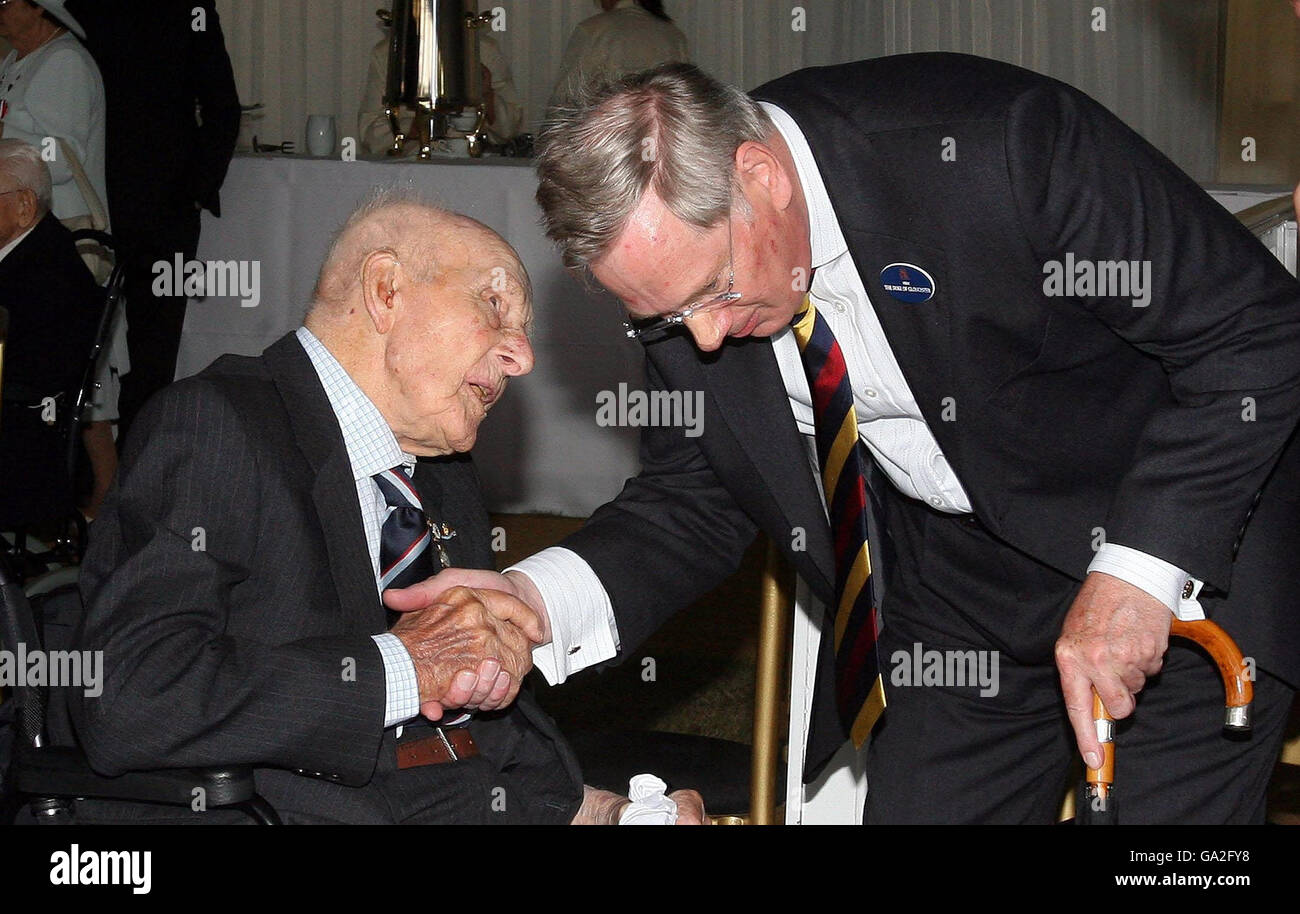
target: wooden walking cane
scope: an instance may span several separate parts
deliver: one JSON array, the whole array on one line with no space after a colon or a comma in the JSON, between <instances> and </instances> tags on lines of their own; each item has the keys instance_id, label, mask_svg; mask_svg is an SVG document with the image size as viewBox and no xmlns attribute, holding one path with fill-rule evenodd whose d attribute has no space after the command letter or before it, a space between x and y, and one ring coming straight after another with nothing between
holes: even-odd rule
<instances>
[{"instance_id":1,"label":"wooden walking cane","mask_svg":"<svg viewBox=\"0 0 1300 914\"><path fill-rule=\"evenodd\" d=\"M1214 659L1225 687L1225 710L1224 729L1236 731L1250 730L1250 706L1253 699L1253 683L1247 676L1243 655L1233 639L1217 624L1207 619L1187 622L1174 619L1169 635L1192 640L1202 646ZM1080 811L1080 819L1095 824L1113 824L1115 820L1114 795L1115 765L1114 721L1094 688L1093 693L1093 714L1103 751L1103 759L1099 768L1088 768L1085 777L1084 809Z\"/></svg>"}]
</instances>

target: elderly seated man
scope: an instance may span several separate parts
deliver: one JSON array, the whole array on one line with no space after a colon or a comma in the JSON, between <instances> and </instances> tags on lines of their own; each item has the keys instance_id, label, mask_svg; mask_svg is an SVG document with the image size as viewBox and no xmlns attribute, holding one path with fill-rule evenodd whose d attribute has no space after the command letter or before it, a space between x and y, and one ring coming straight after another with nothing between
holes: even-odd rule
<instances>
[{"instance_id":1,"label":"elderly seated man","mask_svg":"<svg viewBox=\"0 0 1300 914\"><path fill-rule=\"evenodd\" d=\"M104 651L103 695L68 694L72 723L93 767L109 775L134 769L253 764L259 791L291 823L613 823L628 805L623 797L584 787L573 755L552 722L519 686L542 631L531 611L506 596L455 589L438 605L387 622L381 592L426 578L444 566L491 568L490 525L468 453L483 419L511 380L532 370L530 288L523 266L506 241L476 221L385 191L350 216L327 255L305 323L254 358L225 356L202 373L163 390L141 412L82 570L86 612L78 648ZM78 819L227 821L239 814L82 803ZM697 794L678 792L679 822L700 821L704 812Z\"/></svg>"},{"instance_id":2,"label":"elderly seated man","mask_svg":"<svg viewBox=\"0 0 1300 914\"><path fill-rule=\"evenodd\" d=\"M15 139L0 139L0 303L9 313L9 330L4 363L3 406L0 410L0 514L0 527L24 526L50 517L53 493L71 510L71 486L66 476L61 413L70 406L88 358L103 295L77 253L70 232L51 214L52 188L50 171L35 147Z\"/></svg>"}]
</instances>

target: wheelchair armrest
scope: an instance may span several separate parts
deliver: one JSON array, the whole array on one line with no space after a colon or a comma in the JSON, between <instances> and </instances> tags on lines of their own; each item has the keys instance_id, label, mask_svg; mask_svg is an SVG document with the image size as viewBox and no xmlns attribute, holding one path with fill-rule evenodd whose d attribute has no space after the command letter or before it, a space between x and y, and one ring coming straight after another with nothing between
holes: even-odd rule
<instances>
[{"instance_id":1,"label":"wheelchair armrest","mask_svg":"<svg viewBox=\"0 0 1300 914\"><path fill-rule=\"evenodd\" d=\"M115 777L102 776L93 771L80 750L72 747L46 747L37 749L24 745L15 747L14 785L19 792L35 796L111 799L182 806L190 806L195 799L194 788L203 788L206 807L213 808L249 803L256 796L252 768L248 766L193 769L164 769L128 773Z\"/></svg>"}]
</instances>

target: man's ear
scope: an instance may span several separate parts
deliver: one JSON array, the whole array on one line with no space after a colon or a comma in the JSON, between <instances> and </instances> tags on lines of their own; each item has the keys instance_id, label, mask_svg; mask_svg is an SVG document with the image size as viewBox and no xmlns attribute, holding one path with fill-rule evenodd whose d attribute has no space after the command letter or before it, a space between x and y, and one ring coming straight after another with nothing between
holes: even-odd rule
<instances>
[{"instance_id":1,"label":"man's ear","mask_svg":"<svg viewBox=\"0 0 1300 914\"><path fill-rule=\"evenodd\" d=\"M361 269L361 287L364 305L372 323L378 333L387 334L392 328L400 302L399 298L403 282L400 264L392 251L381 250L372 252L365 257Z\"/></svg>"},{"instance_id":2,"label":"man's ear","mask_svg":"<svg viewBox=\"0 0 1300 914\"><path fill-rule=\"evenodd\" d=\"M41 217L39 202L35 193L29 189L21 189L17 195L18 204L17 223L20 231L26 231L40 221Z\"/></svg>"},{"instance_id":3,"label":"man's ear","mask_svg":"<svg viewBox=\"0 0 1300 914\"><path fill-rule=\"evenodd\" d=\"M770 145L747 140L737 148L734 161L737 176L747 198L753 201L766 197L775 211L783 211L789 206L793 196L793 181L782 160Z\"/></svg>"}]
</instances>

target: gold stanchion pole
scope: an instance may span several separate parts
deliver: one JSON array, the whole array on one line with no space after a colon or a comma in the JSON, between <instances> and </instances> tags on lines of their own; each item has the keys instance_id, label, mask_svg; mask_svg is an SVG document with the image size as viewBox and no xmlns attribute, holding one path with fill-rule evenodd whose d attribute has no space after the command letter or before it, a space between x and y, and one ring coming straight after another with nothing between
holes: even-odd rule
<instances>
[{"instance_id":1,"label":"gold stanchion pole","mask_svg":"<svg viewBox=\"0 0 1300 914\"><path fill-rule=\"evenodd\" d=\"M790 613L792 602L783 560L774 543L768 540L761 589L760 630L757 657L752 759L750 822L756 825L776 824L778 762L782 735L781 730L782 688L784 681Z\"/></svg>"}]
</instances>

